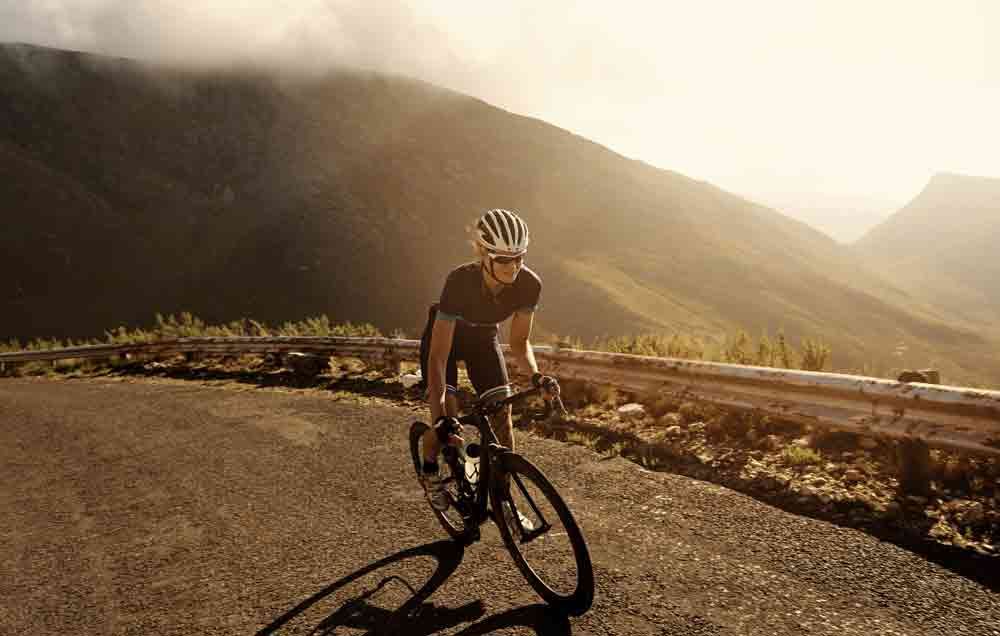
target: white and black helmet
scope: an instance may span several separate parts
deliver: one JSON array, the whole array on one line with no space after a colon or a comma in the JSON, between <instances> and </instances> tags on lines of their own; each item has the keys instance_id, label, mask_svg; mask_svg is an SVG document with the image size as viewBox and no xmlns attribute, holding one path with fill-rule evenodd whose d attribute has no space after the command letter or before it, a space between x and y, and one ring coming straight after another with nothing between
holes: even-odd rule
<instances>
[{"instance_id":1,"label":"white and black helmet","mask_svg":"<svg viewBox=\"0 0 1000 636\"><path fill-rule=\"evenodd\" d=\"M515 255L522 254L526 252L529 241L529 233L527 225L516 213L505 209L490 209L480 217L476 226L477 243L489 250Z\"/></svg>"}]
</instances>

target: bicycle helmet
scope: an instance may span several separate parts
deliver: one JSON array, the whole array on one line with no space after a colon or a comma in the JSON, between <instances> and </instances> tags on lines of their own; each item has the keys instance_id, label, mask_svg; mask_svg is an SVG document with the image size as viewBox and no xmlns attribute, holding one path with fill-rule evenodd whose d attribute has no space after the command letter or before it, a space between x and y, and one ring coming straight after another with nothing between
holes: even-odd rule
<instances>
[{"instance_id":1,"label":"bicycle helmet","mask_svg":"<svg viewBox=\"0 0 1000 636\"><path fill-rule=\"evenodd\" d=\"M488 250L495 252L500 252L510 255L518 255L526 252L529 241L529 232L526 223L514 212L504 209L490 209L481 216L476 225L477 243Z\"/></svg>"}]
</instances>

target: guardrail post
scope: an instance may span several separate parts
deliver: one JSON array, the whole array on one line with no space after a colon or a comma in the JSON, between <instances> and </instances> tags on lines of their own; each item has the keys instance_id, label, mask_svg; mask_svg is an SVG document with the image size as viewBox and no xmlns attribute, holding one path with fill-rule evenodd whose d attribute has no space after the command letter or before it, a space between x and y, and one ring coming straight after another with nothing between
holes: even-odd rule
<instances>
[{"instance_id":1,"label":"guardrail post","mask_svg":"<svg viewBox=\"0 0 1000 636\"><path fill-rule=\"evenodd\" d=\"M382 363L384 368L385 369L393 374L399 376L402 372L402 360L394 348L390 347L386 351L383 357Z\"/></svg>"},{"instance_id":2,"label":"guardrail post","mask_svg":"<svg viewBox=\"0 0 1000 636\"><path fill-rule=\"evenodd\" d=\"M899 468L898 478L900 491L905 494L926 495L930 492L930 458L929 447L923 440L916 438L904 438L898 442L896 449L897 461Z\"/></svg>"}]
</instances>

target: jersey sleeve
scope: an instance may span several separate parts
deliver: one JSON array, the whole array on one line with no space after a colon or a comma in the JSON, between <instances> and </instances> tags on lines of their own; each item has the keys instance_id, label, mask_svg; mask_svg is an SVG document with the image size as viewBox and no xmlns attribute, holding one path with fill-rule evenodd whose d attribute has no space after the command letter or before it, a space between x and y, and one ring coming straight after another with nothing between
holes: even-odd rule
<instances>
[{"instance_id":1,"label":"jersey sleeve","mask_svg":"<svg viewBox=\"0 0 1000 636\"><path fill-rule=\"evenodd\" d=\"M437 319L454 321L461 317L461 312L460 299L461 295L460 288L460 283L457 270L450 273L446 280L441 295L437 313Z\"/></svg>"},{"instance_id":2,"label":"jersey sleeve","mask_svg":"<svg viewBox=\"0 0 1000 636\"><path fill-rule=\"evenodd\" d=\"M536 311L540 305L541 279L532 271L529 279L529 284L525 285L523 292L520 296L518 305L515 309L515 313L532 313Z\"/></svg>"}]
</instances>

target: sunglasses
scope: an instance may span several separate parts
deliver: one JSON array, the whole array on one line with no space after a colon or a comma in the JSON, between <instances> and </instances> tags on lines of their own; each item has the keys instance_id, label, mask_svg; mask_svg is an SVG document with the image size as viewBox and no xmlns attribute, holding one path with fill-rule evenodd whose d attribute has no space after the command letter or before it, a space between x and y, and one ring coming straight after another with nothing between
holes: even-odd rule
<instances>
[{"instance_id":1,"label":"sunglasses","mask_svg":"<svg viewBox=\"0 0 1000 636\"><path fill-rule=\"evenodd\" d=\"M513 256L500 255L493 252L487 251L486 253L493 262L504 265L512 263L522 264L525 254Z\"/></svg>"}]
</instances>

